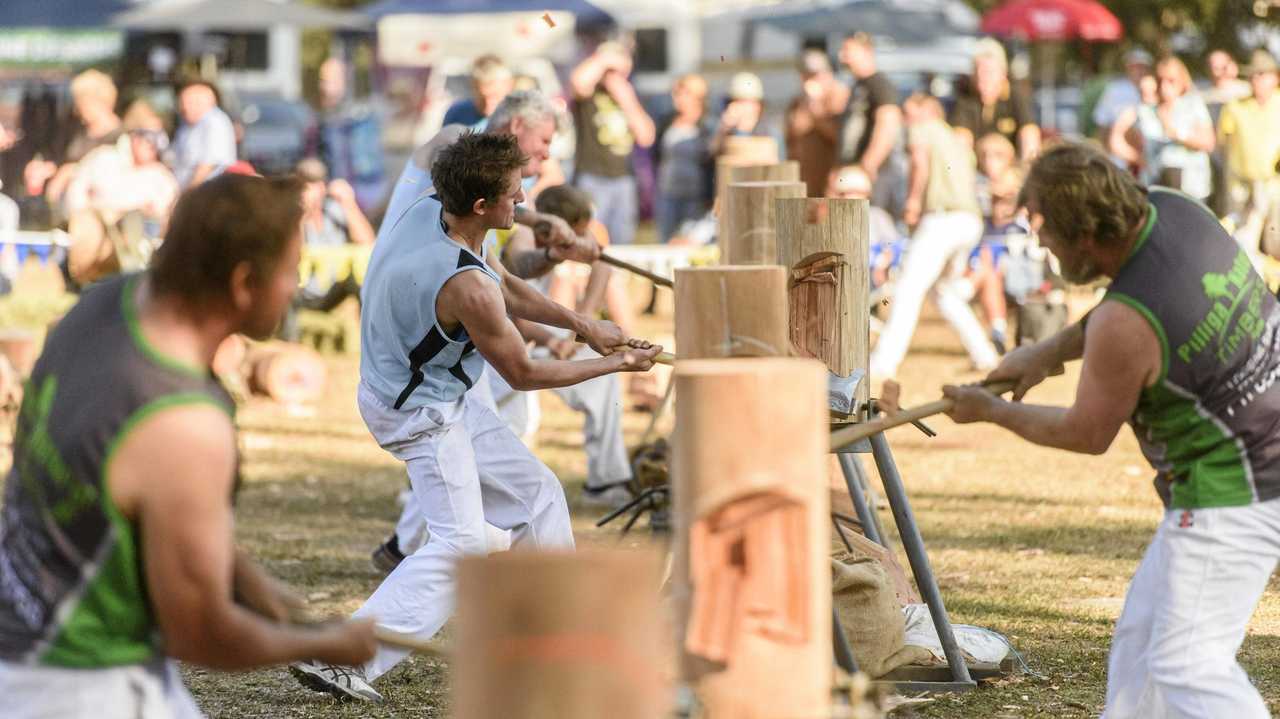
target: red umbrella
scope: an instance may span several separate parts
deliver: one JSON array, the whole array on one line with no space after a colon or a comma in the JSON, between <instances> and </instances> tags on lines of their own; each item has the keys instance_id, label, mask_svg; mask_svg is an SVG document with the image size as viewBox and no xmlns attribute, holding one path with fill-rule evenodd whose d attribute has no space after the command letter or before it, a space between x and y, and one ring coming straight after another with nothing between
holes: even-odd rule
<instances>
[{"instance_id":1,"label":"red umbrella","mask_svg":"<svg viewBox=\"0 0 1280 719\"><path fill-rule=\"evenodd\" d=\"M1104 6L1093 0L1011 0L988 12L981 20L981 31L993 35L1018 37L1028 41L1080 40L1111 42L1119 41L1123 36L1123 27L1118 19Z\"/></svg>"}]
</instances>

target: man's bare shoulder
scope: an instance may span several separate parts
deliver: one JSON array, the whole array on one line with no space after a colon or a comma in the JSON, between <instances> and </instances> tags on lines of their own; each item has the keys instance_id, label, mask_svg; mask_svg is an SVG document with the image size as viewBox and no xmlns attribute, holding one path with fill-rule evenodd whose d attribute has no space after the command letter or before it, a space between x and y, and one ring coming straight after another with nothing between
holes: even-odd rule
<instances>
[{"instance_id":1,"label":"man's bare shoulder","mask_svg":"<svg viewBox=\"0 0 1280 719\"><path fill-rule=\"evenodd\" d=\"M225 497L233 478L237 450L235 429L229 413L210 397L168 406L144 416L122 439L107 468L113 500L126 516L131 516L143 498L168 489L197 492L211 491Z\"/></svg>"},{"instance_id":2,"label":"man's bare shoulder","mask_svg":"<svg viewBox=\"0 0 1280 719\"><path fill-rule=\"evenodd\" d=\"M440 290L437 302L437 314L442 322L454 322L472 319L478 315L492 315L503 317L506 312L505 303L500 287L487 273L479 270L458 272L445 283Z\"/></svg>"}]
</instances>

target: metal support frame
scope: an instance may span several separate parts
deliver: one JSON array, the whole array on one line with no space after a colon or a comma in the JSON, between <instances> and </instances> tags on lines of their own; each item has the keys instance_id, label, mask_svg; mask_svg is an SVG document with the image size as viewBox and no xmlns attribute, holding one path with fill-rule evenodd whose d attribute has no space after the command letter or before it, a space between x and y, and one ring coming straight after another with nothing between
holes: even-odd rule
<instances>
[{"instance_id":1,"label":"metal support frame","mask_svg":"<svg viewBox=\"0 0 1280 719\"><path fill-rule=\"evenodd\" d=\"M947 611L933 573L930 562L894 458L883 433L870 436L870 449L917 585L928 607L951 672L952 682L925 682L913 681L891 682L900 691L958 692L970 690L976 686L961 655ZM864 489L867 479L861 465L852 454L866 449L857 446L837 449L845 481L860 522L868 539L887 547L887 537L872 506L868 503ZM833 611L834 629L840 637L844 637L838 617ZM837 663L845 667L838 642L835 650Z\"/></svg>"}]
</instances>

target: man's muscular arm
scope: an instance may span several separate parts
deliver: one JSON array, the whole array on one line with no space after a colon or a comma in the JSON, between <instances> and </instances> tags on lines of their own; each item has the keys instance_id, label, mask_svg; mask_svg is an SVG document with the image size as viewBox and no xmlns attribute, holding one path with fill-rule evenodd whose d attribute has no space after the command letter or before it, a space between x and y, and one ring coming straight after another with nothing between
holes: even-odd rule
<instances>
[{"instance_id":1,"label":"man's muscular arm","mask_svg":"<svg viewBox=\"0 0 1280 719\"><path fill-rule=\"evenodd\" d=\"M649 369L659 348L633 349L594 359L578 361L538 360L529 357L522 337L508 316L502 290L481 273L472 271L457 274L445 284L437 297L437 316L442 326L462 325L480 353L514 389L525 391L574 385L591 378L618 371L641 371Z\"/></svg>"},{"instance_id":2,"label":"man's muscular arm","mask_svg":"<svg viewBox=\"0 0 1280 719\"><path fill-rule=\"evenodd\" d=\"M957 422L991 421L1036 444L1087 454L1100 454L1106 451L1123 425L1135 410L1142 390L1158 381L1162 366L1162 350L1153 329L1135 309L1115 301L1107 301L1094 310L1086 330L1083 365L1074 403L1068 408L1030 405L1002 400L983 389L973 386L944 388L944 394L957 402L949 414Z\"/></svg>"},{"instance_id":3,"label":"man's muscular arm","mask_svg":"<svg viewBox=\"0 0 1280 719\"><path fill-rule=\"evenodd\" d=\"M627 345L629 339L618 326L611 322L590 319L564 307L546 297L523 281L507 272L496 258L489 257L489 265L502 277L501 294L505 303L505 312L515 317L570 330L583 337L592 349L603 355L609 355L615 348Z\"/></svg>"}]
</instances>

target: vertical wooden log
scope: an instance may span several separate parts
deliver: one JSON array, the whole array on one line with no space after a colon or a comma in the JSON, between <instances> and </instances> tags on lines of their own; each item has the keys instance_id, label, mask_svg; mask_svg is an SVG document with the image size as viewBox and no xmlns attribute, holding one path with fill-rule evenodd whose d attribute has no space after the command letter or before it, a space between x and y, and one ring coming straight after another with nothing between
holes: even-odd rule
<instances>
[{"instance_id":1,"label":"vertical wooden log","mask_svg":"<svg viewBox=\"0 0 1280 719\"><path fill-rule=\"evenodd\" d=\"M710 719L770 719L829 716L832 668L831 581L828 560L829 508L825 474L827 448L826 370L819 362L798 358L682 360L676 371L676 425L673 459L675 542L673 577L682 678L693 688Z\"/></svg>"},{"instance_id":2,"label":"vertical wooden log","mask_svg":"<svg viewBox=\"0 0 1280 719\"><path fill-rule=\"evenodd\" d=\"M744 182L773 181L782 181L797 182L801 181L799 161L789 160L771 164L761 164L730 166L728 180L729 184Z\"/></svg>"},{"instance_id":3,"label":"vertical wooden log","mask_svg":"<svg viewBox=\"0 0 1280 719\"><path fill-rule=\"evenodd\" d=\"M777 260L775 214L775 200L779 198L805 198L806 189L803 182L759 181L730 183L726 191L726 200L718 234L721 265L773 265Z\"/></svg>"},{"instance_id":4,"label":"vertical wooden log","mask_svg":"<svg viewBox=\"0 0 1280 719\"><path fill-rule=\"evenodd\" d=\"M715 201L718 212L723 212L725 199L724 192L730 182L732 168L742 166L774 165L780 161L780 153L776 140L769 137L730 137L725 139L725 145L723 151L716 161L716 178Z\"/></svg>"},{"instance_id":5,"label":"vertical wooden log","mask_svg":"<svg viewBox=\"0 0 1280 719\"><path fill-rule=\"evenodd\" d=\"M801 355L820 359L836 374L847 378L854 370L866 371L869 353L869 245L868 204L866 200L817 198L791 199L776 199L778 263L788 269L788 290L792 344ZM859 387L856 401L860 404L868 399L868 382Z\"/></svg>"},{"instance_id":6,"label":"vertical wooden log","mask_svg":"<svg viewBox=\"0 0 1280 719\"><path fill-rule=\"evenodd\" d=\"M789 326L787 321L786 274L784 268L775 265L742 267L726 266L677 269L675 275L676 354L682 359L785 356L790 354Z\"/></svg>"},{"instance_id":7,"label":"vertical wooden log","mask_svg":"<svg viewBox=\"0 0 1280 719\"><path fill-rule=\"evenodd\" d=\"M672 699L668 681L670 656L658 604L660 575L658 558L648 553L595 550L572 553L513 552L463 559L458 566L457 654L453 664L453 715L470 719L600 719L649 719L671 715Z\"/></svg>"}]
</instances>

